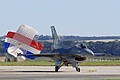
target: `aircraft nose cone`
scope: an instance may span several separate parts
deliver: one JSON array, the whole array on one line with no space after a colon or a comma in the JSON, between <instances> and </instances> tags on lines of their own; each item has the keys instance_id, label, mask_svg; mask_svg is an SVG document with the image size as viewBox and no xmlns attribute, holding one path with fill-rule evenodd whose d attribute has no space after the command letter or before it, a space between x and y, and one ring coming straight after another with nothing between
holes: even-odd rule
<instances>
[{"instance_id":1,"label":"aircraft nose cone","mask_svg":"<svg viewBox=\"0 0 120 80\"><path fill-rule=\"evenodd\" d=\"M85 52L90 55L94 55L93 51L92 51L89 49L85 49Z\"/></svg>"}]
</instances>

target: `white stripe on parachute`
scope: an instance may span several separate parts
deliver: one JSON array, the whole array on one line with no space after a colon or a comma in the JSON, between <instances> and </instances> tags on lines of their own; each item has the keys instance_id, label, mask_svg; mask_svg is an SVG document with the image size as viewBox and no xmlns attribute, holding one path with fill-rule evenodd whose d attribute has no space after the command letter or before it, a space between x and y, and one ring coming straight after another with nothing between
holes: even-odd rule
<instances>
[{"instance_id":1,"label":"white stripe on parachute","mask_svg":"<svg viewBox=\"0 0 120 80\"><path fill-rule=\"evenodd\" d=\"M38 32L34 29L27 25L23 25L21 26L20 26L16 32L22 35L24 35L24 36L29 38L33 40L36 34L38 34Z\"/></svg>"},{"instance_id":2,"label":"white stripe on parachute","mask_svg":"<svg viewBox=\"0 0 120 80\"><path fill-rule=\"evenodd\" d=\"M21 57L17 56L19 54L17 53L24 54L17 46L13 46L8 48L8 53L14 56L15 58L16 56L18 60L23 61L26 59L24 56L19 56Z\"/></svg>"}]
</instances>

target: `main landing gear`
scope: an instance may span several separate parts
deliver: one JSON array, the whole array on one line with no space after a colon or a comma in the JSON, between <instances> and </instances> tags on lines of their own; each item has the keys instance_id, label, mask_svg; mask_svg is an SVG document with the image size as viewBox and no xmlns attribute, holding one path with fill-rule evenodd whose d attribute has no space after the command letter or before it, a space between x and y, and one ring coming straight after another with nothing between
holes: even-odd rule
<instances>
[{"instance_id":1,"label":"main landing gear","mask_svg":"<svg viewBox=\"0 0 120 80\"><path fill-rule=\"evenodd\" d=\"M76 69L77 72L80 72L80 68L79 67L78 68L79 64L78 62L73 62L72 65L72 67Z\"/></svg>"},{"instance_id":2,"label":"main landing gear","mask_svg":"<svg viewBox=\"0 0 120 80\"><path fill-rule=\"evenodd\" d=\"M55 72L58 72L59 68L58 66L55 66Z\"/></svg>"},{"instance_id":3,"label":"main landing gear","mask_svg":"<svg viewBox=\"0 0 120 80\"><path fill-rule=\"evenodd\" d=\"M76 71L79 72L80 72L80 68L76 67Z\"/></svg>"},{"instance_id":4,"label":"main landing gear","mask_svg":"<svg viewBox=\"0 0 120 80\"><path fill-rule=\"evenodd\" d=\"M57 71L64 65L66 65L64 61L63 63L59 64L58 63L56 67L55 65L55 72L59 72Z\"/></svg>"},{"instance_id":5,"label":"main landing gear","mask_svg":"<svg viewBox=\"0 0 120 80\"><path fill-rule=\"evenodd\" d=\"M55 66L55 72L59 72L58 71L60 67L59 66ZM79 72L80 72L80 68L76 67L76 71Z\"/></svg>"},{"instance_id":6,"label":"main landing gear","mask_svg":"<svg viewBox=\"0 0 120 80\"><path fill-rule=\"evenodd\" d=\"M59 72L57 71L62 67L60 66L66 65L64 66L68 66L68 62L65 62L65 60L62 64L62 61L56 61L55 68L55 72ZM78 62L74 62L72 63L72 67L74 67L78 73L79 71L80 73L80 68L77 66L79 65Z\"/></svg>"}]
</instances>

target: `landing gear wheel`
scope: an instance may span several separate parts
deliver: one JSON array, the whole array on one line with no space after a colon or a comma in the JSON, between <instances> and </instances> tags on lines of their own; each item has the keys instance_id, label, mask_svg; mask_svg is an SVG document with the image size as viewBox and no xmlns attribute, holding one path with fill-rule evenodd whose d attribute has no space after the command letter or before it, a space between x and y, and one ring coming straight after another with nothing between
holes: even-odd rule
<instances>
[{"instance_id":1,"label":"landing gear wheel","mask_svg":"<svg viewBox=\"0 0 120 80\"><path fill-rule=\"evenodd\" d=\"M76 67L76 71L79 72L80 72L80 68Z\"/></svg>"},{"instance_id":2,"label":"landing gear wheel","mask_svg":"<svg viewBox=\"0 0 120 80\"><path fill-rule=\"evenodd\" d=\"M55 66L55 72L58 72L58 68L59 70L58 66Z\"/></svg>"}]
</instances>

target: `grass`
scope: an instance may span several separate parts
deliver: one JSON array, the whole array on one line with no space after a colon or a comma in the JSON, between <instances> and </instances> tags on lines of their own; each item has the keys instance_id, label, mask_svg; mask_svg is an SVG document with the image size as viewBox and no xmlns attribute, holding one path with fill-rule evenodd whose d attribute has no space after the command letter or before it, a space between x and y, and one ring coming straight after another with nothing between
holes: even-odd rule
<instances>
[{"instance_id":1,"label":"grass","mask_svg":"<svg viewBox=\"0 0 120 80\"><path fill-rule=\"evenodd\" d=\"M103 61L99 62L85 62L81 63L81 66L120 66L120 61Z\"/></svg>"},{"instance_id":2,"label":"grass","mask_svg":"<svg viewBox=\"0 0 120 80\"><path fill-rule=\"evenodd\" d=\"M120 80L120 79L102 79L105 80Z\"/></svg>"},{"instance_id":3,"label":"grass","mask_svg":"<svg viewBox=\"0 0 120 80\"><path fill-rule=\"evenodd\" d=\"M26 60L28 61L20 62L0 62L0 66L54 66L55 62L53 61L45 61L41 60L43 61L39 60L32 61L30 60ZM80 63L80 66L120 66L120 61L103 61L99 62L84 62Z\"/></svg>"},{"instance_id":4,"label":"grass","mask_svg":"<svg viewBox=\"0 0 120 80\"><path fill-rule=\"evenodd\" d=\"M48 61L25 61L23 62L0 62L0 66L53 66L54 64L54 62Z\"/></svg>"}]
</instances>

